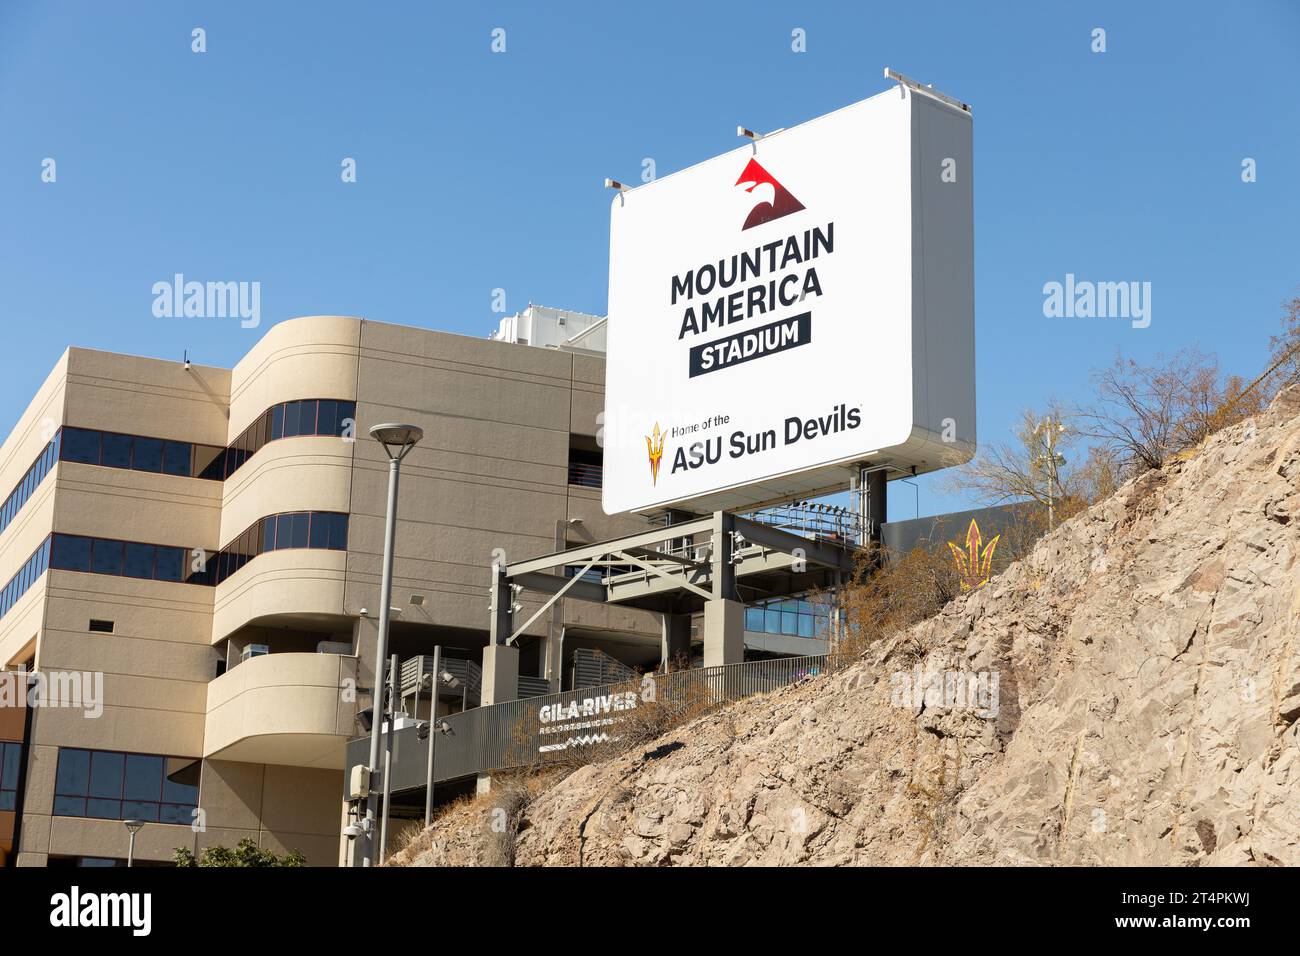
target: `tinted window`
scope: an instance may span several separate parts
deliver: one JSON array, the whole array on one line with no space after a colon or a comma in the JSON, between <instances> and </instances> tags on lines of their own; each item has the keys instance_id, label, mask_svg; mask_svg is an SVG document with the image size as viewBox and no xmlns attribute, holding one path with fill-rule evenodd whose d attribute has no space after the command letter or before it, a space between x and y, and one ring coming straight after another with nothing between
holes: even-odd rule
<instances>
[{"instance_id":1,"label":"tinted window","mask_svg":"<svg viewBox=\"0 0 1300 956\"><path fill-rule=\"evenodd\" d=\"M277 520L276 516L268 516L262 520L264 546L262 548L266 551L276 550L279 546L277 543Z\"/></svg>"},{"instance_id":2,"label":"tinted window","mask_svg":"<svg viewBox=\"0 0 1300 956\"><path fill-rule=\"evenodd\" d=\"M84 798L73 797L58 795L54 799L53 810L54 815L81 816L86 816L86 802ZM62 764L62 752L59 760Z\"/></svg>"},{"instance_id":3,"label":"tinted window","mask_svg":"<svg viewBox=\"0 0 1300 956\"><path fill-rule=\"evenodd\" d=\"M120 816L114 818L127 819L137 819L152 822L159 822L159 804L155 802L149 803L124 800L121 805Z\"/></svg>"},{"instance_id":4,"label":"tinted window","mask_svg":"<svg viewBox=\"0 0 1300 956\"><path fill-rule=\"evenodd\" d=\"M169 803L194 805L197 801L200 772L200 761L183 758L167 758L166 763L166 775L163 781L162 801ZM187 816L184 822L190 822Z\"/></svg>"},{"instance_id":5,"label":"tinted window","mask_svg":"<svg viewBox=\"0 0 1300 956\"><path fill-rule=\"evenodd\" d=\"M320 400L318 416L315 434L320 435L337 435L338 402L331 400Z\"/></svg>"},{"instance_id":6,"label":"tinted window","mask_svg":"<svg viewBox=\"0 0 1300 956\"><path fill-rule=\"evenodd\" d=\"M100 460L100 432L66 427L62 430L61 453L62 460L85 463L98 464Z\"/></svg>"},{"instance_id":7,"label":"tinted window","mask_svg":"<svg viewBox=\"0 0 1300 956\"><path fill-rule=\"evenodd\" d=\"M284 419L283 437L293 437L300 434L301 407L301 402L291 402L285 404Z\"/></svg>"},{"instance_id":8,"label":"tinted window","mask_svg":"<svg viewBox=\"0 0 1300 956\"><path fill-rule=\"evenodd\" d=\"M283 537L283 529L286 517L289 521L290 529L290 538L287 547L296 548L305 548L308 544L309 514L304 512L281 516L280 520L281 532L280 536Z\"/></svg>"},{"instance_id":9,"label":"tinted window","mask_svg":"<svg viewBox=\"0 0 1300 956\"><path fill-rule=\"evenodd\" d=\"M337 550L347 550L348 518L347 514L337 514L333 516L334 520L332 527L329 548Z\"/></svg>"},{"instance_id":10,"label":"tinted window","mask_svg":"<svg viewBox=\"0 0 1300 956\"><path fill-rule=\"evenodd\" d=\"M161 792L163 769L163 758L157 756L133 755L126 756L125 779L122 796L128 800L158 800Z\"/></svg>"},{"instance_id":11,"label":"tinted window","mask_svg":"<svg viewBox=\"0 0 1300 956\"><path fill-rule=\"evenodd\" d=\"M120 575L122 571L123 559L123 542L103 539L94 539L92 543L91 572L101 574Z\"/></svg>"},{"instance_id":12,"label":"tinted window","mask_svg":"<svg viewBox=\"0 0 1300 956\"><path fill-rule=\"evenodd\" d=\"M162 471L163 465L163 443L160 439L141 437L135 437L134 442L134 451L133 466L135 470L158 473Z\"/></svg>"},{"instance_id":13,"label":"tinted window","mask_svg":"<svg viewBox=\"0 0 1300 956\"><path fill-rule=\"evenodd\" d=\"M142 578L152 578L155 553L156 548L152 545L128 542L125 546L124 574L129 577Z\"/></svg>"},{"instance_id":14,"label":"tinted window","mask_svg":"<svg viewBox=\"0 0 1300 956\"><path fill-rule=\"evenodd\" d=\"M325 549L329 547L329 539L333 516L328 513L312 513L310 517L310 524L309 547L315 549Z\"/></svg>"},{"instance_id":15,"label":"tinted window","mask_svg":"<svg viewBox=\"0 0 1300 956\"><path fill-rule=\"evenodd\" d=\"M3 749L3 762L0 766L0 786L11 789L16 788L20 765L21 747L11 742L0 745Z\"/></svg>"},{"instance_id":16,"label":"tinted window","mask_svg":"<svg viewBox=\"0 0 1300 956\"><path fill-rule=\"evenodd\" d=\"M167 474L185 477L191 476L191 468L192 446L188 443L169 441L164 443L163 454L162 471Z\"/></svg>"},{"instance_id":17,"label":"tinted window","mask_svg":"<svg viewBox=\"0 0 1300 956\"><path fill-rule=\"evenodd\" d=\"M56 792L75 795L87 793L90 768L90 752L85 750L60 748L56 780Z\"/></svg>"},{"instance_id":18,"label":"tinted window","mask_svg":"<svg viewBox=\"0 0 1300 956\"><path fill-rule=\"evenodd\" d=\"M156 553L155 568L153 576L156 580L167 581L182 581L182 570L184 554L184 549L174 547L156 546Z\"/></svg>"},{"instance_id":19,"label":"tinted window","mask_svg":"<svg viewBox=\"0 0 1300 956\"><path fill-rule=\"evenodd\" d=\"M278 439L284 436L284 405L275 405L271 411L271 436L272 440Z\"/></svg>"},{"instance_id":20,"label":"tinted window","mask_svg":"<svg viewBox=\"0 0 1300 956\"><path fill-rule=\"evenodd\" d=\"M109 752L91 752L89 797L121 798L124 766L124 754Z\"/></svg>"},{"instance_id":21,"label":"tinted window","mask_svg":"<svg viewBox=\"0 0 1300 956\"><path fill-rule=\"evenodd\" d=\"M121 802L115 799L89 798L86 802L86 816L94 818L111 819L119 819L121 814Z\"/></svg>"},{"instance_id":22,"label":"tinted window","mask_svg":"<svg viewBox=\"0 0 1300 956\"><path fill-rule=\"evenodd\" d=\"M84 571L90 571L90 539L84 537L60 534L56 534L53 539L51 561L51 566L57 569Z\"/></svg>"},{"instance_id":23,"label":"tinted window","mask_svg":"<svg viewBox=\"0 0 1300 956\"><path fill-rule=\"evenodd\" d=\"M131 468L131 460L132 440L131 436L105 433L103 437L103 454L101 463L105 466L126 469Z\"/></svg>"}]
</instances>

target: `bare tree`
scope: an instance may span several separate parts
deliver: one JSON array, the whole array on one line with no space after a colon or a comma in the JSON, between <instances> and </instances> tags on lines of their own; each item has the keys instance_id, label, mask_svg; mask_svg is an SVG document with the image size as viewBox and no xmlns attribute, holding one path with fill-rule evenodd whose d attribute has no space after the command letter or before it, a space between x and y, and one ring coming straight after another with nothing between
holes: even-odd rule
<instances>
[{"instance_id":1,"label":"bare tree","mask_svg":"<svg viewBox=\"0 0 1300 956\"><path fill-rule=\"evenodd\" d=\"M1012 440L982 445L973 461L951 471L944 482L945 490L970 494L985 504L993 505L1017 501L1034 501L1046 509L1050 503L1058 504L1079 496L1076 467L1070 461L1080 436L1071 416L1060 404L1052 402L1042 411L1024 410Z\"/></svg>"},{"instance_id":2,"label":"bare tree","mask_svg":"<svg viewBox=\"0 0 1300 956\"><path fill-rule=\"evenodd\" d=\"M1118 356L1113 365L1094 375L1097 403L1079 414L1084 435L1096 439L1117 461L1125 477L1162 467L1172 455L1198 444L1215 431L1260 410L1261 394L1246 395L1241 378L1234 376L1221 380L1217 358L1188 347L1167 358L1159 355L1153 364L1145 365Z\"/></svg>"},{"instance_id":3,"label":"bare tree","mask_svg":"<svg viewBox=\"0 0 1300 956\"><path fill-rule=\"evenodd\" d=\"M1283 304L1282 330L1280 334L1270 337L1270 365L1276 367L1271 371L1268 386L1271 393L1275 393L1282 388L1300 381L1300 295Z\"/></svg>"}]
</instances>

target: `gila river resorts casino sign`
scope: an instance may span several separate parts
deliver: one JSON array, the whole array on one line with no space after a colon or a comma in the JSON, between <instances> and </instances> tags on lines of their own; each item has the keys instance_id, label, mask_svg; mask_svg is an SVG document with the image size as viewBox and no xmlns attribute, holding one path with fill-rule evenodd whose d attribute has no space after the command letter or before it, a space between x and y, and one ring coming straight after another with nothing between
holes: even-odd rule
<instances>
[{"instance_id":1,"label":"gila river resorts casino sign","mask_svg":"<svg viewBox=\"0 0 1300 956\"><path fill-rule=\"evenodd\" d=\"M923 472L969 459L974 447L973 262L970 113L901 86L619 195L612 202L603 500L609 514L676 506L698 511L729 510L847 487L854 465L869 459Z\"/></svg>"}]
</instances>

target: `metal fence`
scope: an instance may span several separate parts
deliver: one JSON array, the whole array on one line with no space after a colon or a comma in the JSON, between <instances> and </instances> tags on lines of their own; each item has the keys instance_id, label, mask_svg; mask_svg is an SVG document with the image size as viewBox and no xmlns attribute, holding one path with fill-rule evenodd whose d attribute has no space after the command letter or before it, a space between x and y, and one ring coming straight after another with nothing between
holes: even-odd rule
<instances>
[{"instance_id":1,"label":"metal fence","mask_svg":"<svg viewBox=\"0 0 1300 956\"><path fill-rule=\"evenodd\" d=\"M727 703L832 672L842 665L832 655L776 659L642 676L624 682L505 702L446 716L447 732L437 736L434 775L438 782L489 772L583 762L602 750L602 745L617 747L632 728L696 716ZM393 790L398 791L425 786L429 744L418 739L413 727L396 731L393 750ZM348 765L366 762L366 737L349 742Z\"/></svg>"}]
</instances>

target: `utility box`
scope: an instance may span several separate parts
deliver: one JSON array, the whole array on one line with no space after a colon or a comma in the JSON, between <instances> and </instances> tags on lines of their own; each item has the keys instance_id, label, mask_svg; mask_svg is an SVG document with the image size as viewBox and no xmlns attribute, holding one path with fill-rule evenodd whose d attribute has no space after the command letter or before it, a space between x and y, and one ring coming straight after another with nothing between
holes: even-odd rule
<instances>
[{"instance_id":1,"label":"utility box","mask_svg":"<svg viewBox=\"0 0 1300 956\"><path fill-rule=\"evenodd\" d=\"M370 792L370 769L364 765L355 765L350 769L347 799L351 801L360 800L368 797Z\"/></svg>"}]
</instances>

